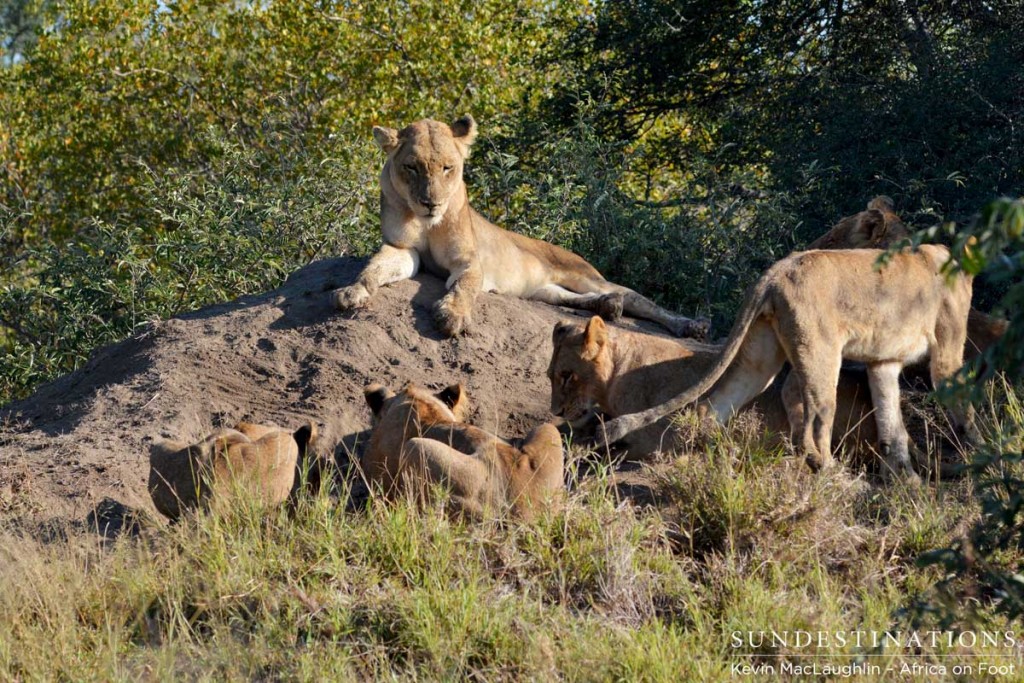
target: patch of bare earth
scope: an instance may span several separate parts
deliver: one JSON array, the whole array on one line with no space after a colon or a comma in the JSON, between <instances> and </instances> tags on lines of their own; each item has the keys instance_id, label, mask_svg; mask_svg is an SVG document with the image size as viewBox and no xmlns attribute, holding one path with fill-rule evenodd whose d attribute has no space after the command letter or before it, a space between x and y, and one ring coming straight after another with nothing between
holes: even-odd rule
<instances>
[{"instance_id":1,"label":"patch of bare earth","mask_svg":"<svg viewBox=\"0 0 1024 683\"><path fill-rule=\"evenodd\" d=\"M367 308L348 315L333 310L329 290L355 281L364 261L344 258L316 262L294 273L280 288L262 295L246 297L153 324L129 340L98 350L83 368L44 386L27 399L0 408L0 524L36 533L80 524L106 499L134 509L153 510L146 488L149 445L157 438L199 439L216 426L247 420L293 428L310 417L321 424L320 451L332 453L341 463L360 451L370 428L370 415L362 396L363 386L378 380L395 388L408 380L435 387L463 381L473 400L472 422L507 438L522 436L537 423L549 419L549 386L545 373L551 351L551 331L556 321L583 313L489 293L479 296L471 335L452 340L439 336L431 317L431 304L444 294L443 282L428 275L382 288ZM661 334L656 326L624 321L626 327Z\"/></svg>"}]
</instances>

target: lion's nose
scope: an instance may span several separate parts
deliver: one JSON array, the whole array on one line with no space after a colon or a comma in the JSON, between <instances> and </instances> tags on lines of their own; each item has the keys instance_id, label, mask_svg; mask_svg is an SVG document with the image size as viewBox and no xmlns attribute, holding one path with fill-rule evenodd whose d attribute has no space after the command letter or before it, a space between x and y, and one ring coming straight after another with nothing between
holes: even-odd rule
<instances>
[{"instance_id":1,"label":"lion's nose","mask_svg":"<svg viewBox=\"0 0 1024 683\"><path fill-rule=\"evenodd\" d=\"M431 211L438 207L438 203L432 201L428 199L421 199L420 202L424 207Z\"/></svg>"}]
</instances>

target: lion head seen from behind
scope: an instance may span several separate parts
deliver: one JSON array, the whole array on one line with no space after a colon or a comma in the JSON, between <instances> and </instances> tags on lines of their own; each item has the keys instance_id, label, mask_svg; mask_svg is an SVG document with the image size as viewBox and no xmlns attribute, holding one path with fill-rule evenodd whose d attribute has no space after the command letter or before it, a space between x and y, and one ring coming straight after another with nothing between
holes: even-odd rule
<instances>
[{"instance_id":1,"label":"lion head seen from behind","mask_svg":"<svg viewBox=\"0 0 1024 683\"><path fill-rule=\"evenodd\" d=\"M880 195L869 202L867 209L849 217L844 218L826 233L809 244L806 249L830 249L887 248L900 241L909 237L909 231L896 213L893 200L885 195Z\"/></svg>"},{"instance_id":2,"label":"lion head seen from behind","mask_svg":"<svg viewBox=\"0 0 1024 683\"><path fill-rule=\"evenodd\" d=\"M412 214L433 224L438 223L447 211L450 200L463 186L463 166L476 135L476 124L472 116L466 115L449 125L429 119L418 121L400 130L375 126L373 132L376 142L389 157L382 174Z\"/></svg>"}]
</instances>

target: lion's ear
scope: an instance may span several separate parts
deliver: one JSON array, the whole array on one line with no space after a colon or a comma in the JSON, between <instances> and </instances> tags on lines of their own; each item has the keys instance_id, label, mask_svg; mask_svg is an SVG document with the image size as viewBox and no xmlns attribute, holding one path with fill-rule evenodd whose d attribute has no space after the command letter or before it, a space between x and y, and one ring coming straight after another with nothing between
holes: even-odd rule
<instances>
[{"instance_id":1,"label":"lion's ear","mask_svg":"<svg viewBox=\"0 0 1024 683\"><path fill-rule=\"evenodd\" d=\"M454 140L459 147L463 157L468 157L470 153L470 148L476 139L477 131L477 125L473 117L468 113L453 122L450 126Z\"/></svg>"},{"instance_id":2,"label":"lion's ear","mask_svg":"<svg viewBox=\"0 0 1024 683\"><path fill-rule=\"evenodd\" d=\"M309 448L314 445L318 437L318 430L315 422L309 421L293 433L293 437L298 447L300 457L305 457Z\"/></svg>"},{"instance_id":3,"label":"lion's ear","mask_svg":"<svg viewBox=\"0 0 1024 683\"><path fill-rule=\"evenodd\" d=\"M475 140L477 133L477 125L474 118L470 114L465 114L450 125L454 137L467 146L472 145Z\"/></svg>"},{"instance_id":4,"label":"lion's ear","mask_svg":"<svg viewBox=\"0 0 1024 683\"><path fill-rule=\"evenodd\" d=\"M572 331L574 328L574 322L567 320L560 320L554 327L552 335L552 339L553 345L557 347Z\"/></svg>"},{"instance_id":5,"label":"lion's ear","mask_svg":"<svg viewBox=\"0 0 1024 683\"><path fill-rule=\"evenodd\" d=\"M459 383L447 387L436 395L437 398L449 407L458 420L463 420L468 409L468 395L463 385Z\"/></svg>"},{"instance_id":6,"label":"lion's ear","mask_svg":"<svg viewBox=\"0 0 1024 683\"><path fill-rule=\"evenodd\" d=\"M373 135L375 140L378 145L385 153L389 154L395 150L399 144L399 132L392 128L376 126L373 129Z\"/></svg>"},{"instance_id":7,"label":"lion's ear","mask_svg":"<svg viewBox=\"0 0 1024 683\"><path fill-rule=\"evenodd\" d=\"M607 328L603 320L598 316L593 316L587 324L584 334L582 356L584 360L592 360L596 358L604 346L607 342Z\"/></svg>"},{"instance_id":8,"label":"lion's ear","mask_svg":"<svg viewBox=\"0 0 1024 683\"><path fill-rule=\"evenodd\" d=\"M396 394L380 384L374 383L364 388L364 397L374 417L379 419L380 418L384 403Z\"/></svg>"}]
</instances>

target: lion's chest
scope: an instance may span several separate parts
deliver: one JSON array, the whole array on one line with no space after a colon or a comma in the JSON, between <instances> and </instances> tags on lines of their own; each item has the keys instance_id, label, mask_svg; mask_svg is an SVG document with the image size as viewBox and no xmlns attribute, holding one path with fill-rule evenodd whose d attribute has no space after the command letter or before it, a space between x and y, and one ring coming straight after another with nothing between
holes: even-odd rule
<instances>
[{"instance_id":1,"label":"lion's chest","mask_svg":"<svg viewBox=\"0 0 1024 683\"><path fill-rule=\"evenodd\" d=\"M385 220L382 226L384 240L389 244L396 247L408 249L415 249L422 253L428 250L427 232L429 228L415 217L404 219Z\"/></svg>"}]
</instances>

